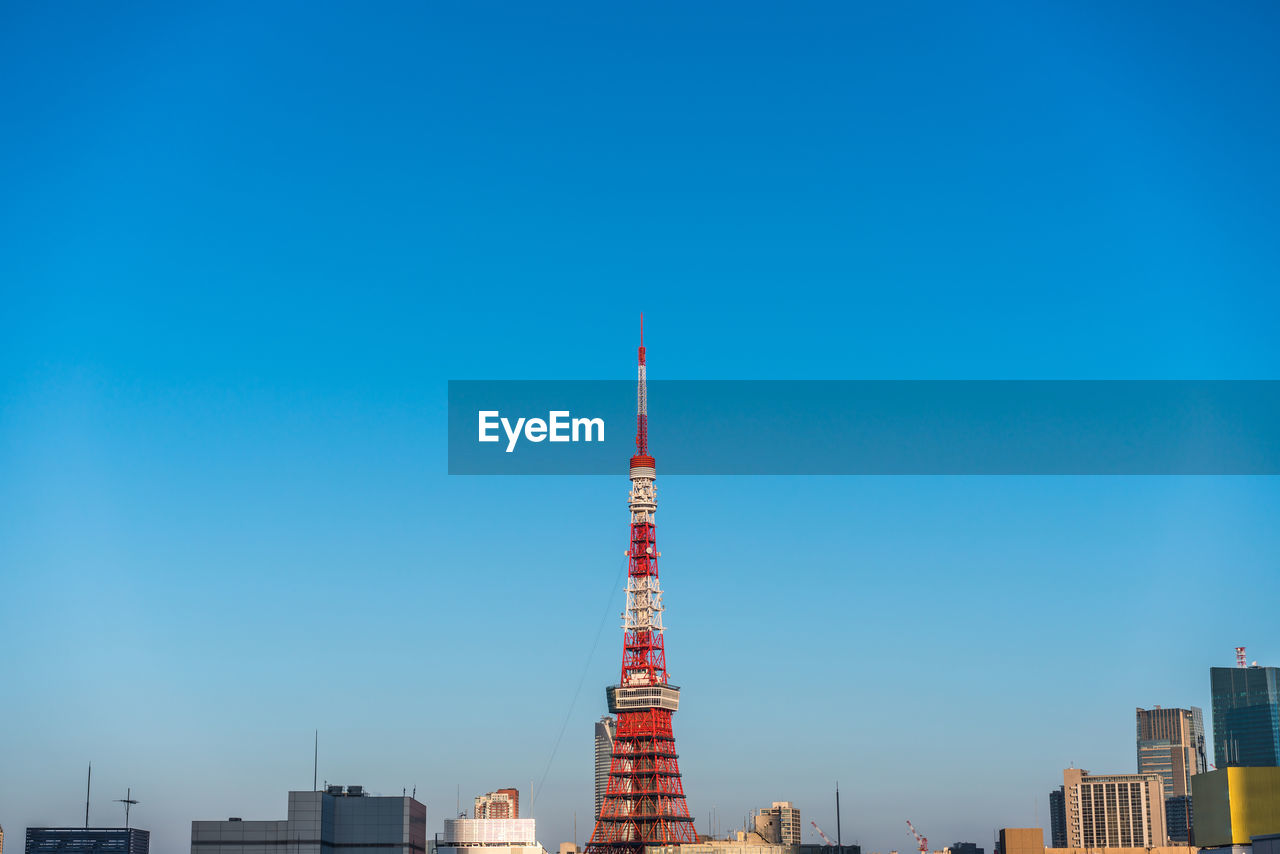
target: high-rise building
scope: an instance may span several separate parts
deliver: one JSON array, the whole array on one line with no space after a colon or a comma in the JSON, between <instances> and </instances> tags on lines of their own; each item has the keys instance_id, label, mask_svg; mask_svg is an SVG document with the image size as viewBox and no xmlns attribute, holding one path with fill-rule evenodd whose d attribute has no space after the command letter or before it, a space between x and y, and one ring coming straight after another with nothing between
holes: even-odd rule
<instances>
[{"instance_id":1,"label":"high-rise building","mask_svg":"<svg viewBox=\"0 0 1280 854\"><path fill-rule=\"evenodd\" d=\"M800 845L802 831L800 810L790 802L773 802L770 808L761 808L758 812L758 817L767 818L764 823L757 822L757 833L762 826L769 828L770 835L776 834L776 839L767 840L782 845Z\"/></svg>"},{"instance_id":2,"label":"high-rise building","mask_svg":"<svg viewBox=\"0 0 1280 854\"><path fill-rule=\"evenodd\" d=\"M1280 668L1252 666L1214 667L1210 669L1215 760L1216 768L1280 766L1280 692L1277 684L1280 679Z\"/></svg>"},{"instance_id":3,"label":"high-rise building","mask_svg":"<svg viewBox=\"0 0 1280 854\"><path fill-rule=\"evenodd\" d=\"M616 720L611 716L605 715L595 724L594 749L595 801L595 820L599 819L609 778L614 740L616 732Z\"/></svg>"},{"instance_id":4,"label":"high-rise building","mask_svg":"<svg viewBox=\"0 0 1280 854\"><path fill-rule=\"evenodd\" d=\"M473 818L478 819L514 819L519 818L519 794L516 788L504 788L476 797L474 801Z\"/></svg>"},{"instance_id":5,"label":"high-rise building","mask_svg":"<svg viewBox=\"0 0 1280 854\"><path fill-rule=\"evenodd\" d=\"M1207 771L1207 757L1202 712L1198 707L1183 708L1163 708L1158 706L1152 709L1136 709L1136 744L1138 773L1160 773L1163 783L1167 831L1171 842L1189 843L1191 830L1190 815L1191 777Z\"/></svg>"},{"instance_id":6,"label":"high-rise building","mask_svg":"<svg viewBox=\"0 0 1280 854\"><path fill-rule=\"evenodd\" d=\"M26 832L25 854L149 854L150 831L134 828L28 828Z\"/></svg>"},{"instance_id":7,"label":"high-rise building","mask_svg":"<svg viewBox=\"0 0 1280 854\"><path fill-rule=\"evenodd\" d=\"M645 349L641 340L638 357L636 453L630 458L630 529L625 610L623 614L623 651L619 682L606 688L609 710L617 719L612 758L605 795L595 827L586 847L586 854L641 854L646 847L694 844L698 838L683 788L673 730L673 717L679 706L680 690L670 682L665 652L664 601L659 579L656 537L656 462L647 445L647 394Z\"/></svg>"},{"instance_id":8,"label":"high-rise building","mask_svg":"<svg viewBox=\"0 0 1280 854\"><path fill-rule=\"evenodd\" d=\"M1163 708L1158 706L1149 710L1136 708L1137 769L1139 773L1160 773L1164 782L1164 796L1168 798L1191 794L1191 776L1207 771L1207 756L1202 711L1197 707L1183 708Z\"/></svg>"},{"instance_id":9,"label":"high-rise building","mask_svg":"<svg viewBox=\"0 0 1280 854\"><path fill-rule=\"evenodd\" d=\"M1064 787L1060 786L1056 789L1050 791L1048 799L1051 829L1051 847L1058 848L1067 848L1067 842Z\"/></svg>"},{"instance_id":10,"label":"high-rise building","mask_svg":"<svg viewBox=\"0 0 1280 854\"><path fill-rule=\"evenodd\" d=\"M1064 807L1068 848L1158 847L1168 845L1163 792L1163 778L1158 774L1108 775L1092 775L1081 769L1066 769L1064 773Z\"/></svg>"},{"instance_id":11,"label":"high-rise building","mask_svg":"<svg viewBox=\"0 0 1280 854\"><path fill-rule=\"evenodd\" d=\"M342 849L344 854L426 854L426 806L412 797L376 797L367 795L361 786L331 785L320 791L294 791L288 793L288 811L286 820L250 821L233 818L223 821L192 821L191 854L329 854L336 849Z\"/></svg>"},{"instance_id":12,"label":"high-rise building","mask_svg":"<svg viewBox=\"0 0 1280 854\"><path fill-rule=\"evenodd\" d=\"M975 843L965 842L954 842L947 850L952 854L985 854L985 849Z\"/></svg>"}]
</instances>

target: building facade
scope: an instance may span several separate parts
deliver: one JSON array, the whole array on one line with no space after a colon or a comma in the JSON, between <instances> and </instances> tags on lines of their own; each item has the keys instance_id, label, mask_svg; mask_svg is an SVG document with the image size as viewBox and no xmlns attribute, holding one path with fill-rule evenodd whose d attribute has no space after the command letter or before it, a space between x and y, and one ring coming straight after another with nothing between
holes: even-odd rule
<instances>
[{"instance_id":1,"label":"building facade","mask_svg":"<svg viewBox=\"0 0 1280 854\"><path fill-rule=\"evenodd\" d=\"M595 817L598 821L608 781L612 757L613 744L616 733L616 721L612 716L604 715L595 725L594 775L595 785Z\"/></svg>"},{"instance_id":2,"label":"building facade","mask_svg":"<svg viewBox=\"0 0 1280 854\"><path fill-rule=\"evenodd\" d=\"M757 819L764 819L763 825L770 829L771 834L776 833L776 838L768 839L775 844L788 845L800 845L802 831L800 810L790 802L773 802L770 807L759 809ZM757 821L757 830L762 822Z\"/></svg>"},{"instance_id":3,"label":"building facade","mask_svg":"<svg viewBox=\"0 0 1280 854\"><path fill-rule=\"evenodd\" d=\"M473 819L519 819L519 794L516 788L504 788L476 797L474 802Z\"/></svg>"},{"instance_id":4,"label":"building facade","mask_svg":"<svg viewBox=\"0 0 1280 854\"><path fill-rule=\"evenodd\" d=\"M1067 848L1066 820L1064 787L1060 786L1056 789L1050 791L1048 799L1050 818L1050 837L1051 847L1060 848Z\"/></svg>"},{"instance_id":5,"label":"building facade","mask_svg":"<svg viewBox=\"0 0 1280 854\"><path fill-rule=\"evenodd\" d=\"M1158 774L1110 775L1092 775L1081 769L1066 769L1064 773L1063 793L1067 843L1068 848L1160 847L1168 845L1163 790L1163 778Z\"/></svg>"},{"instance_id":6,"label":"building facade","mask_svg":"<svg viewBox=\"0 0 1280 854\"><path fill-rule=\"evenodd\" d=\"M1137 769L1139 773L1160 773L1164 780L1164 794L1166 798L1191 795L1191 776L1207 771L1207 753L1202 710L1197 707L1183 708L1163 708L1158 706L1150 710L1136 708Z\"/></svg>"},{"instance_id":7,"label":"building facade","mask_svg":"<svg viewBox=\"0 0 1280 854\"><path fill-rule=\"evenodd\" d=\"M1198 708L1163 708L1158 706L1152 709L1136 709L1136 744L1138 773L1159 773L1163 781L1167 833L1171 842L1189 843L1191 839L1191 777L1208 770L1206 745L1202 711Z\"/></svg>"},{"instance_id":8,"label":"building facade","mask_svg":"<svg viewBox=\"0 0 1280 854\"><path fill-rule=\"evenodd\" d=\"M1036 828L1000 828L997 834L997 848L998 854L1044 854L1044 845L1043 828Z\"/></svg>"},{"instance_id":9,"label":"building facade","mask_svg":"<svg viewBox=\"0 0 1280 854\"><path fill-rule=\"evenodd\" d=\"M287 819L271 821L246 821L236 818L220 821L192 821L191 854L334 854L335 849L343 849L341 854L426 854L426 806L411 797L375 797L366 794L361 786L327 786L323 791L289 791Z\"/></svg>"},{"instance_id":10,"label":"building facade","mask_svg":"<svg viewBox=\"0 0 1280 854\"><path fill-rule=\"evenodd\" d=\"M536 842L535 835L536 828L534 819L460 819L445 819L443 832L436 850L438 854L546 854L545 850Z\"/></svg>"},{"instance_id":11,"label":"building facade","mask_svg":"<svg viewBox=\"0 0 1280 854\"><path fill-rule=\"evenodd\" d=\"M1218 769L1233 767L1280 767L1280 694L1277 689L1280 678L1280 668L1255 666L1215 667L1210 670L1212 699L1215 764Z\"/></svg>"},{"instance_id":12,"label":"building facade","mask_svg":"<svg viewBox=\"0 0 1280 854\"><path fill-rule=\"evenodd\" d=\"M133 828L27 828L25 854L149 854L150 831Z\"/></svg>"},{"instance_id":13,"label":"building facade","mask_svg":"<svg viewBox=\"0 0 1280 854\"><path fill-rule=\"evenodd\" d=\"M1249 844L1252 837L1280 833L1280 767L1228 767L1198 775L1193 782L1194 841L1197 846L1208 847Z\"/></svg>"}]
</instances>

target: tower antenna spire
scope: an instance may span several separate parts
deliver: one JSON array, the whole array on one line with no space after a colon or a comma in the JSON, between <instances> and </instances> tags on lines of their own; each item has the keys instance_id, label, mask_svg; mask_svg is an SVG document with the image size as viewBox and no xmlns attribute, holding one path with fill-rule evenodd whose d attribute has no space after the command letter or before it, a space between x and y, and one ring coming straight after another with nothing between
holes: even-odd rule
<instances>
[{"instance_id":1,"label":"tower antenna spire","mask_svg":"<svg viewBox=\"0 0 1280 854\"><path fill-rule=\"evenodd\" d=\"M638 350L637 419L637 434L636 438L637 456L648 457L647 430L647 390L646 367L646 352L643 342L643 313L641 313L640 344Z\"/></svg>"}]
</instances>

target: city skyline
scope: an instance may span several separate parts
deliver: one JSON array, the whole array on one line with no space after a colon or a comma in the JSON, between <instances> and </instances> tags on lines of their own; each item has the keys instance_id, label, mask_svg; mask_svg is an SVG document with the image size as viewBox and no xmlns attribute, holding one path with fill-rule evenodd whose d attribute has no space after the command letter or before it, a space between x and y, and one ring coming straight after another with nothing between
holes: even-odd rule
<instances>
[{"instance_id":1,"label":"city skyline","mask_svg":"<svg viewBox=\"0 0 1280 854\"><path fill-rule=\"evenodd\" d=\"M452 379L631 379L640 310L652 379L1274 379L1280 376L1280 251L1275 234L1279 10L1268 4L884 8L819 4L785 12L757 3L635 9L385 7L377 14L324 2L299 8L10 5L0 11L0 65L11 132L0 137L0 530L0 709L0 818L12 850L24 827L83 824L85 764L93 761L92 825L123 825L125 796L159 854L187 849L191 820L280 818L286 792L310 790L319 730L318 783L362 784L381 796L416 790L432 830L496 786L515 786L545 845L590 835L594 796L592 731L617 668L626 544L626 460L614 477L451 477L446 474L446 383ZM905 818L931 838L990 844L996 827L1049 827L1048 793L1072 765L1102 775L1135 773L1134 707L1212 708L1209 674L1243 644L1261 665L1280 665L1280 628L1234 603L1280 599L1280 481L1266 477L662 477L662 551L681 770L698 830L735 827L760 805L785 800L833 834L835 781L840 781L843 839L869 851L912 850ZM1136 613L1189 614L1158 639Z\"/></svg>"}]
</instances>

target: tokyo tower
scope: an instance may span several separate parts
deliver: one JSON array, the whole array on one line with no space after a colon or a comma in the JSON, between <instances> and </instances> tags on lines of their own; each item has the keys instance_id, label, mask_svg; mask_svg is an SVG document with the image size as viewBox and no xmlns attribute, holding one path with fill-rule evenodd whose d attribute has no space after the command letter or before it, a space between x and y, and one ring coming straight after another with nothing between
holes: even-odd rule
<instances>
[{"instance_id":1,"label":"tokyo tower","mask_svg":"<svg viewBox=\"0 0 1280 854\"><path fill-rule=\"evenodd\" d=\"M617 718L608 782L597 823L586 848L586 854L639 854L645 847L697 842L697 836L682 787L671 719L679 704L679 688L669 684L665 660L662 594L659 584L655 532L655 459L648 453L645 350L642 327L638 366L636 454L630 459L630 495L631 529L621 674L619 684L606 688L609 709Z\"/></svg>"}]
</instances>

